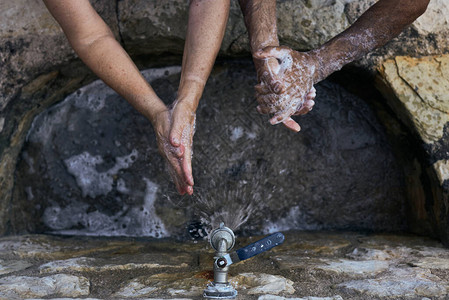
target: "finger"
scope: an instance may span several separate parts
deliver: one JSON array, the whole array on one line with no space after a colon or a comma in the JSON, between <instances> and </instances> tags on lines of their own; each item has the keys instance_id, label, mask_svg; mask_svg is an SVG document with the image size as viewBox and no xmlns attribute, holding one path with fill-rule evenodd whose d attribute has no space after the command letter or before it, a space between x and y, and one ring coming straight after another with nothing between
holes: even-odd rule
<instances>
[{"instance_id":1,"label":"finger","mask_svg":"<svg viewBox=\"0 0 449 300\"><path fill-rule=\"evenodd\" d=\"M295 121L291 118L289 118L283 122L283 125L287 128L295 132L299 132L301 129L300 125Z\"/></svg>"},{"instance_id":2,"label":"finger","mask_svg":"<svg viewBox=\"0 0 449 300\"><path fill-rule=\"evenodd\" d=\"M260 77L260 81L264 83L265 85L265 89L272 93L279 94L280 94L285 91L285 86L281 79L279 75L271 71L265 71Z\"/></svg>"},{"instance_id":3,"label":"finger","mask_svg":"<svg viewBox=\"0 0 449 300\"><path fill-rule=\"evenodd\" d=\"M273 114L277 112L276 108L273 105L269 104L261 104L257 106L257 108L258 112L262 114Z\"/></svg>"},{"instance_id":4,"label":"finger","mask_svg":"<svg viewBox=\"0 0 449 300\"><path fill-rule=\"evenodd\" d=\"M285 89L281 75L283 74L279 74L280 68L279 62L278 59L274 58L269 58L264 61L264 66L266 69L266 71L262 73L262 74L259 79L261 82L265 83L265 84L271 92L278 94L282 93Z\"/></svg>"},{"instance_id":5,"label":"finger","mask_svg":"<svg viewBox=\"0 0 449 300\"><path fill-rule=\"evenodd\" d=\"M194 182L192 172L191 160L192 154L191 149L190 147L186 147L186 148L183 159L182 160L182 167L183 177L184 177L187 184L193 186L194 184Z\"/></svg>"},{"instance_id":6,"label":"finger","mask_svg":"<svg viewBox=\"0 0 449 300\"><path fill-rule=\"evenodd\" d=\"M261 83L263 84L256 84L254 87L255 92L255 96L256 98L262 96L264 96L272 92L270 90L265 83Z\"/></svg>"},{"instance_id":7,"label":"finger","mask_svg":"<svg viewBox=\"0 0 449 300\"><path fill-rule=\"evenodd\" d=\"M294 115L302 115L306 114L312 110L315 103L313 100L306 100L303 105Z\"/></svg>"},{"instance_id":8,"label":"finger","mask_svg":"<svg viewBox=\"0 0 449 300\"><path fill-rule=\"evenodd\" d=\"M193 186L187 186L185 190L188 195L192 195L193 193Z\"/></svg>"},{"instance_id":9,"label":"finger","mask_svg":"<svg viewBox=\"0 0 449 300\"><path fill-rule=\"evenodd\" d=\"M262 105L258 105L256 108L259 113L262 114L268 114L270 113L268 108L267 107Z\"/></svg>"},{"instance_id":10,"label":"finger","mask_svg":"<svg viewBox=\"0 0 449 300\"><path fill-rule=\"evenodd\" d=\"M179 175L182 171L178 160L171 158L167 158L167 164L168 172L172 180L175 185L178 192L181 195L185 194L184 184Z\"/></svg>"},{"instance_id":11,"label":"finger","mask_svg":"<svg viewBox=\"0 0 449 300\"><path fill-rule=\"evenodd\" d=\"M314 100L316 96L316 90L312 85L312 88L306 96L306 100Z\"/></svg>"},{"instance_id":12,"label":"finger","mask_svg":"<svg viewBox=\"0 0 449 300\"><path fill-rule=\"evenodd\" d=\"M256 96L257 97L261 95L265 95L270 93L271 92L267 85L263 83L264 84L258 84L253 88L255 88Z\"/></svg>"},{"instance_id":13,"label":"finger","mask_svg":"<svg viewBox=\"0 0 449 300\"><path fill-rule=\"evenodd\" d=\"M282 111L277 112L269 121L272 125L273 125L284 122L285 121L295 112L295 109L291 106L288 107Z\"/></svg>"}]
</instances>

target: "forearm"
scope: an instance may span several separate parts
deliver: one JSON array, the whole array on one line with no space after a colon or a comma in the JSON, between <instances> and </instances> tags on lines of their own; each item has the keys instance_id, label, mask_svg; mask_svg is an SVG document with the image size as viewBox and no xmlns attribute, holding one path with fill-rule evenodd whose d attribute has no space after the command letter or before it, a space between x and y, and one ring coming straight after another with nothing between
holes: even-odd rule
<instances>
[{"instance_id":1,"label":"forearm","mask_svg":"<svg viewBox=\"0 0 449 300\"><path fill-rule=\"evenodd\" d=\"M317 57L317 59L320 63L316 77L313 82L317 82L325 78L335 71L339 70L346 64L360 58L374 49L384 45L390 40L400 34L403 29L410 24L426 10L429 0L380 0L369 9L351 26L343 32L332 39L319 48L310 52Z\"/></svg>"},{"instance_id":2,"label":"forearm","mask_svg":"<svg viewBox=\"0 0 449 300\"><path fill-rule=\"evenodd\" d=\"M138 69L125 51L116 40L109 28L93 9L88 1L54 0L46 0L45 3L50 11L61 26L74 50L87 66L107 84L128 101L140 112L152 121L157 113L165 109L165 105L160 100L140 73Z\"/></svg>"},{"instance_id":3,"label":"forearm","mask_svg":"<svg viewBox=\"0 0 449 300\"><path fill-rule=\"evenodd\" d=\"M276 0L238 0L243 14L246 27L248 31L250 41L251 53L254 53L268 46L279 46L279 43L277 33L276 10Z\"/></svg>"},{"instance_id":4,"label":"forearm","mask_svg":"<svg viewBox=\"0 0 449 300\"><path fill-rule=\"evenodd\" d=\"M155 115L166 108L146 81L128 55L112 35L99 37L90 44L73 46L79 56L92 71L108 85L121 95L141 113L150 120L153 121Z\"/></svg>"},{"instance_id":5,"label":"forearm","mask_svg":"<svg viewBox=\"0 0 449 300\"><path fill-rule=\"evenodd\" d=\"M210 0L206 1L192 0L190 4L189 13L189 18L183 57L182 70L180 85L178 91L178 100L188 102L194 112L195 111L207 80L209 76L221 45L225 30L229 12L230 0Z\"/></svg>"}]
</instances>

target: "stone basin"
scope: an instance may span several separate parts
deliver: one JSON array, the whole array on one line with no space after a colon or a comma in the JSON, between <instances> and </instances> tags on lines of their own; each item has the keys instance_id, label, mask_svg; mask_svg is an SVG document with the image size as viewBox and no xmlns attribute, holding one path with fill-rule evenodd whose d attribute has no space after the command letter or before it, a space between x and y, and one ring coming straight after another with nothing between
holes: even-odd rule
<instances>
[{"instance_id":1,"label":"stone basin","mask_svg":"<svg viewBox=\"0 0 449 300\"><path fill-rule=\"evenodd\" d=\"M447 299L449 295L449 251L438 242L432 239L411 235L379 234L364 234L351 232L289 231L283 244L269 251L230 267L230 281L239 292L239 299L277 300L290 299L335 299ZM75 237L43 235L25 235L0 238L0 299L57 299L61 298L94 299L202 299L202 291L212 278L213 251L206 240L195 241L191 240L184 241L165 239ZM255 241L260 237L237 237L235 249Z\"/></svg>"}]
</instances>

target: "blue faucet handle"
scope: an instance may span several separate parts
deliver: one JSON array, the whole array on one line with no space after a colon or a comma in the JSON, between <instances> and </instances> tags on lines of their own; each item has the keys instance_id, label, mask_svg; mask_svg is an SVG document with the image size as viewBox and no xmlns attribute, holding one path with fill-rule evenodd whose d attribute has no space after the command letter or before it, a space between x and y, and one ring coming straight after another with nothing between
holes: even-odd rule
<instances>
[{"instance_id":1,"label":"blue faucet handle","mask_svg":"<svg viewBox=\"0 0 449 300\"><path fill-rule=\"evenodd\" d=\"M240 261L245 260L261 253L269 250L283 243L286 237L281 233L277 232L251 244L235 251Z\"/></svg>"}]
</instances>

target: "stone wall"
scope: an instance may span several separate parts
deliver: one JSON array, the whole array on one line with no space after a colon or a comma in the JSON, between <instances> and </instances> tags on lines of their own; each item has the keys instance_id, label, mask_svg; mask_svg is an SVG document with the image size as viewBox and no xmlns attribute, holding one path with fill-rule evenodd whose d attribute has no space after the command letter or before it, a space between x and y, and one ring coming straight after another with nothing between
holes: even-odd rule
<instances>
[{"instance_id":1,"label":"stone wall","mask_svg":"<svg viewBox=\"0 0 449 300\"><path fill-rule=\"evenodd\" d=\"M393 59L385 61L379 68L379 74L377 82L378 87L389 101L390 105L399 117L411 130L419 142L420 155L422 165L415 163L417 167L411 170L406 174L412 201L413 215L411 225L419 232L423 220L431 219L435 232L446 232L449 224L449 154L448 150L449 144L449 55L444 55L415 58L398 56ZM418 184L423 178L429 178L422 185ZM447 235L443 235L444 241L449 242Z\"/></svg>"},{"instance_id":2,"label":"stone wall","mask_svg":"<svg viewBox=\"0 0 449 300\"><path fill-rule=\"evenodd\" d=\"M95 77L83 66L69 46L63 34L41 1L13 1L0 0L0 106L0 221L0 233L14 232L10 219L13 198L20 199L19 195L13 195L15 182L14 174L20 152L34 117L78 88L92 81ZM117 38L138 62L140 67L146 67L163 64L167 65L179 63L184 41L185 24L187 17L187 2L182 0L170 1L154 1L150 4L142 0L104 1L92 1L96 9L111 27ZM311 49L321 44L351 24L373 2L368 0L340 1L327 1L290 0L278 2L279 35L281 42L297 49ZM387 46L372 53L354 64L371 72L387 59L401 55L411 56L438 55L448 52L449 46L448 5L445 0L432 0L427 12L397 38L391 41ZM442 153L448 148L444 138L448 127L438 122L438 136L443 132L443 138L431 143L420 135L415 136L422 141L423 154L416 158L417 169L431 170L424 175L413 176L419 186L440 180L442 186L447 186L445 171L448 158L441 154L430 161L434 167L429 169L425 161L435 153ZM219 57L227 58L248 56L248 41L240 12L236 1L232 1L232 7L225 37ZM443 202L439 200L446 192L440 188L429 192L423 192L426 196L425 206ZM447 212L441 207L431 214L424 217L430 220L447 220ZM409 112L398 117L414 131L417 126ZM448 226L440 225L435 227L440 236L445 236ZM396 92L394 101L402 102ZM390 70L387 61L382 70ZM430 152L425 149L435 149Z\"/></svg>"}]
</instances>

